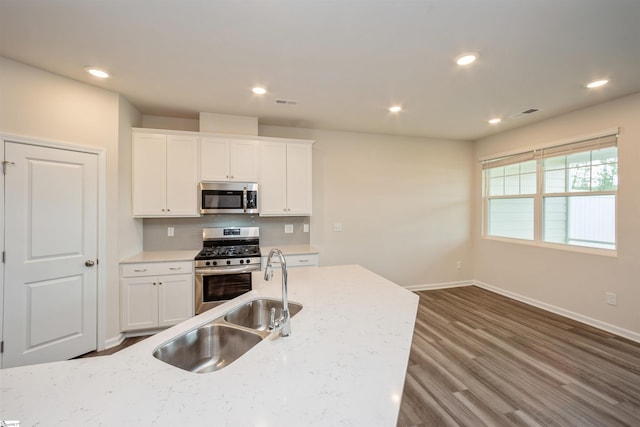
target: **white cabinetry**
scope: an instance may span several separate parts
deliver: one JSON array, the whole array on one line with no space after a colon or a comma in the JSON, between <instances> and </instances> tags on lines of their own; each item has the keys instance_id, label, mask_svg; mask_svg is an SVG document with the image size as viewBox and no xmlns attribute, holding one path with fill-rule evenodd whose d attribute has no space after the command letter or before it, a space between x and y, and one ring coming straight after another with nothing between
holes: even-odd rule
<instances>
[{"instance_id":1,"label":"white cabinetry","mask_svg":"<svg viewBox=\"0 0 640 427\"><path fill-rule=\"evenodd\" d=\"M182 217L199 216L197 198L198 172L198 137L190 135L181 135L139 132L133 131L133 217L156 217L177 216Z\"/></svg>"},{"instance_id":2,"label":"white cabinetry","mask_svg":"<svg viewBox=\"0 0 640 427\"><path fill-rule=\"evenodd\" d=\"M282 142L270 142L262 141L260 145L260 194L259 203L261 216L308 216L312 214L312 141Z\"/></svg>"},{"instance_id":3,"label":"white cabinetry","mask_svg":"<svg viewBox=\"0 0 640 427\"><path fill-rule=\"evenodd\" d=\"M202 181L221 181L254 182L258 182L259 152L259 142L254 140L237 140L214 137L206 137L202 136L200 143L200 177Z\"/></svg>"},{"instance_id":4,"label":"white cabinetry","mask_svg":"<svg viewBox=\"0 0 640 427\"><path fill-rule=\"evenodd\" d=\"M286 254L285 259L287 264L287 268L305 267L312 266L319 266L319 254L315 253L313 254ZM261 269L263 270L266 268L267 256L261 256ZM280 263L276 256L272 260L272 266L275 268L280 268Z\"/></svg>"},{"instance_id":5,"label":"white cabinetry","mask_svg":"<svg viewBox=\"0 0 640 427\"><path fill-rule=\"evenodd\" d=\"M175 262L137 263L121 265L121 331L157 328L172 326L194 316L193 275L193 262L187 261Z\"/></svg>"}]
</instances>

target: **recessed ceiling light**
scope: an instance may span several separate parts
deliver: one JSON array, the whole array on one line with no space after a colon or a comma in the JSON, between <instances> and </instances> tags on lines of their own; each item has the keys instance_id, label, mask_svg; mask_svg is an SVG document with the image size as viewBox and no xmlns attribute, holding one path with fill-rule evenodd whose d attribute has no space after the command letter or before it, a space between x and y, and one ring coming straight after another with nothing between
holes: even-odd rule
<instances>
[{"instance_id":1,"label":"recessed ceiling light","mask_svg":"<svg viewBox=\"0 0 640 427\"><path fill-rule=\"evenodd\" d=\"M252 90L253 93L258 95L262 95L266 93L266 89L261 87L254 87Z\"/></svg>"},{"instance_id":2,"label":"recessed ceiling light","mask_svg":"<svg viewBox=\"0 0 640 427\"><path fill-rule=\"evenodd\" d=\"M468 65L474 62L478 57L479 56L475 53L466 53L456 58L456 63L459 65Z\"/></svg>"},{"instance_id":3,"label":"recessed ceiling light","mask_svg":"<svg viewBox=\"0 0 640 427\"><path fill-rule=\"evenodd\" d=\"M604 79L603 80L599 80L591 82L585 86L588 88L595 88L603 86L607 84L608 82L608 80Z\"/></svg>"},{"instance_id":4,"label":"recessed ceiling light","mask_svg":"<svg viewBox=\"0 0 640 427\"><path fill-rule=\"evenodd\" d=\"M108 73L100 69L93 67L85 67L86 71L95 77L104 79L109 77Z\"/></svg>"},{"instance_id":5,"label":"recessed ceiling light","mask_svg":"<svg viewBox=\"0 0 640 427\"><path fill-rule=\"evenodd\" d=\"M400 112L402 109L402 107L397 105L389 108L389 110L390 112L395 113Z\"/></svg>"},{"instance_id":6,"label":"recessed ceiling light","mask_svg":"<svg viewBox=\"0 0 640 427\"><path fill-rule=\"evenodd\" d=\"M493 118L489 120L488 119L488 123L493 125L496 124L500 123L503 120L500 118Z\"/></svg>"}]
</instances>

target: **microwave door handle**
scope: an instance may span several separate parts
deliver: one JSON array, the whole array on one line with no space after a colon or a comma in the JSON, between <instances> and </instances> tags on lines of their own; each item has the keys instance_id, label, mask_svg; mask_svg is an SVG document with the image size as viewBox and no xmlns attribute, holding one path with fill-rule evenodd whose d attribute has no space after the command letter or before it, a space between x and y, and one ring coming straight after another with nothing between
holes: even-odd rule
<instances>
[{"instance_id":1,"label":"microwave door handle","mask_svg":"<svg viewBox=\"0 0 640 427\"><path fill-rule=\"evenodd\" d=\"M247 192L247 187L244 187L243 190L243 200L242 198L243 206L243 210L246 214L247 210L248 201Z\"/></svg>"}]
</instances>

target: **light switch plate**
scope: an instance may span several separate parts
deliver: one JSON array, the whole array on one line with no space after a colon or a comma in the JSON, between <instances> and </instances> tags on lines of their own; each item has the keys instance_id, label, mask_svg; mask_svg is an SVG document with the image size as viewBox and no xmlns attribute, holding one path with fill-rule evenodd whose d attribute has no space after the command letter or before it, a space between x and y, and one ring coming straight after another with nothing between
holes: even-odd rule
<instances>
[{"instance_id":1,"label":"light switch plate","mask_svg":"<svg viewBox=\"0 0 640 427\"><path fill-rule=\"evenodd\" d=\"M309 231L309 224L306 224L306 222L303 226L303 231L304 233L308 233Z\"/></svg>"},{"instance_id":2,"label":"light switch plate","mask_svg":"<svg viewBox=\"0 0 640 427\"><path fill-rule=\"evenodd\" d=\"M334 223L333 226L333 231L336 232L342 232L342 224L340 223Z\"/></svg>"},{"instance_id":3,"label":"light switch plate","mask_svg":"<svg viewBox=\"0 0 640 427\"><path fill-rule=\"evenodd\" d=\"M293 233L293 224L285 224L284 228L284 232L287 233Z\"/></svg>"},{"instance_id":4,"label":"light switch plate","mask_svg":"<svg viewBox=\"0 0 640 427\"><path fill-rule=\"evenodd\" d=\"M174 237L174 227L168 227L167 230L167 236L170 237Z\"/></svg>"}]
</instances>

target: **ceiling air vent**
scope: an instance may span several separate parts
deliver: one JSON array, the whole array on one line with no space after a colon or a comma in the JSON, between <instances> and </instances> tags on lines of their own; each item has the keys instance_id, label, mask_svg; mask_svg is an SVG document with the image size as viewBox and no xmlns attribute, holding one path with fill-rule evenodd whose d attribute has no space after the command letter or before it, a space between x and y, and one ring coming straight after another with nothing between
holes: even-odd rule
<instances>
[{"instance_id":1,"label":"ceiling air vent","mask_svg":"<svg viewBox=\"0 0 640 427\"><path fill-rule=\"evenodd\" d=\"M281 99L275 99L275 104L280 105L297 105L297 101L293 100Z\"/></svg>"},{"instance_id":2,"label":"ceiling air vent","mask_svg":"<svg viewBox=\"0 0 640 427\"><path fill-rule=\"evenodd\" d=\"M512 119L515 119L520 118L526 115L532 114L537 112L541 110L535 108L531 108L520 112L516 113L509 117Z\"/></svg>"}]
</instances>

